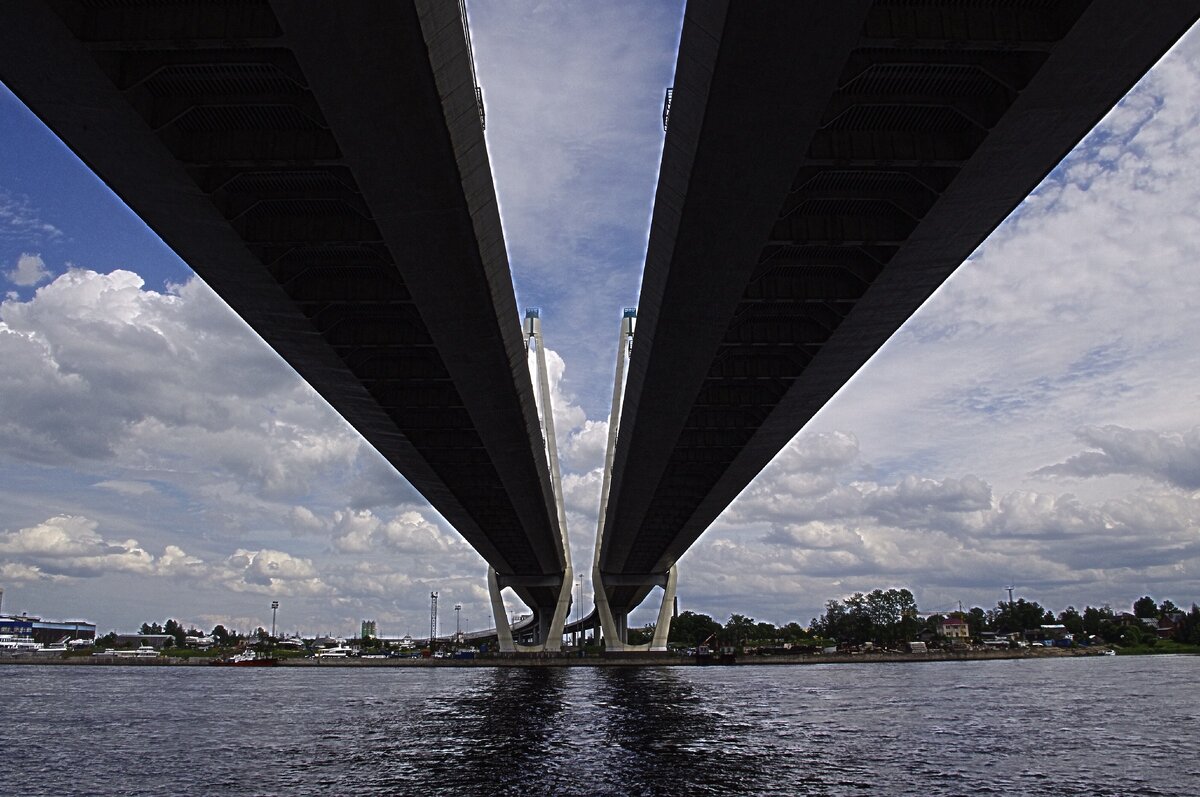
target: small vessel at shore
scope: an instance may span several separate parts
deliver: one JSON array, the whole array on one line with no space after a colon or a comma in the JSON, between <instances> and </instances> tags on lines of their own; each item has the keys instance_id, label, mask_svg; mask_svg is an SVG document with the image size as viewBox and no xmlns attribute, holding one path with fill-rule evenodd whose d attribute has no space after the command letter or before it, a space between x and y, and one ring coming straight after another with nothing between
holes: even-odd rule
<instances>
[{"instance_id":1,"label":"small vessel at shore","mask_svg":"<svg viewBox=\"0 0 1200 797\"><path fill-rule=\"evenodd\" d=\"M334 647L320 649L315 652L314 656L319 659L326 658L346 658L355 653L354 649L343 645L338 645Z\"/></svg>"},{"instance_id":2,"label":"small vessel at shore","mask_svg":"<svg viewBox=\"0 0 1200 797\"><path fill-rule=\"evenodd\" d=\"M14 635L5 634L0 636L0 655L7 655L14 656L40 652L44 646L27 638Z\"/></svg>"},{"instance_id":3,"label":"small vessel at shore","mask_svg":"<svg viewBox=\"0 0 1200 797\"><path fill-rule=\"evenodd\" d=\"M264 656L259 656L257 652L253 650L246 650L226 659L219 659L212 662L213 666L257 667L274 666L278 665L278 659Z\"/></svg>"},{"instance_id":4,"label":"small vessel at shore","mask_svg":"<svg viewBox=\"0 0 1200 797\"><path fill-rule=\"evenodd\" d=\"M736 648L732 646L722 646L714 633L697 646L695 655L696 663L702 665L718 664L723 665L731 665L736 663Z\"/></svg>"}]
</instances>

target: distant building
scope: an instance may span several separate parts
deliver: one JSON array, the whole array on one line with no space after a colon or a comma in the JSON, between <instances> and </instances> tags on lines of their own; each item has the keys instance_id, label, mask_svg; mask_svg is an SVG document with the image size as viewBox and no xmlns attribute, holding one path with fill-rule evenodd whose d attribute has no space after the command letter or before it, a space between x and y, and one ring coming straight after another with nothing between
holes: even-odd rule
<instances>
[{"instance_id":1,"label":"distant building","mask_svg":"<svg viewBox=\"0 0 1200 797\"><path fill-rule=\"evenodd\" d=\"M1162 617L1157 622L1156 633L1159 639L1168 639L1174 637L1178 626L1184 615L1180 612L1175 614Z\"/></svg>"},{"instance_id":2,"label":"distant building","mask_svg":"<svg viewBox=\"0 0 1200 797\"><path fill-rule=\"evenodd\" d=\"M0 616L0 635L11 637L18 640L33 642L33 637L32 631L33 621L37 618L6 616Z\"/></svg>"},{"instance_id":3,"label":"distant building","mask_svg":"<svg viewBox=\"0 0 1200 797\"><path fill-rule=\"evenodd\" d=\"M1070 647L1073 643L1074 637L1064 625L1060 624L1043 624L1037 630L1032 638L1042 641L1045 646L1050 647Z\"/></svg>"},{"instance_id":4,"label":"distant building","mask_svg":"<svg viewBox=\"0 0 1200 797\"><path fill-rule=\"evenodd\" d=\"M1010 646L1010 639L1009 635L1000 635L992 631L982 631L979 636L979 641L985 648L992 649L1008 649Z\"/></svg>"},{"instance_id":5,"label":"distant building","mask_svg":"<svg viewBox=\"0 0 1200 797\"><path fill-rule=\"evenodd\" d=\"M360 636L364 639L373 638L377 637L377 628L375 620L363 620L361 623L361 632Z\"/></svg>"},{"instance_id":6,"label":"distant building","mask_svg":"<svg viewBox=\"0 0 1200 797\"><path fill-rule=\"evenodd\" d=\"M19 616L0 616L0 635L9 635L45 645L53 645L67 642L72 639L94 640L96 636L96 627L94 623L79 620L59 621L47 620L37 617L23 615Z\"/></svg>"},{"instance_id":7,"label":"distant building","mask_svg":"<svg viewBox=\"0 0 1200 797\"><path fill-rule=\"evenodd\" d=\"M416 643L408 633L401 637L390 637L386 636L374 637L377 641L388 647L397 647L401 649L412 649L416 647Z\"/></svg>"},{"instance_id":8,"label":"distant building","mask_svg":"<svg viewBox=\"0 0 1200 797\"><path fill-rule=\"evenodd\" d=\"M1063 624L1042 624L1040 628L1042 639L1058 641L1063 640L1070 641L1073 636Z\"/></svg>"},{"instance_id":9,"label":"distant building","mask_svg":"<svg viewBox=\"0 0 1200 797\"><path fill-rule=\"evenodd\" d=\"M964 640L969 639L970 635L969 625L966 621L958 617L948 617L940 621L938 625L938 633L945 638L952 640Z\"/></svg>"},{"instance_id":10,"label":"distant building","mask_svg":"<svg viewBox=\"0 0 1200 797\"><path fill-rule=\"evenodd\" d=\"M34 621L33 628L34 641L49 645L58 644L72 639L95 640L96 636L96 624L78 620L55 621L47 620Z\"/></svg>"}]
</instances>

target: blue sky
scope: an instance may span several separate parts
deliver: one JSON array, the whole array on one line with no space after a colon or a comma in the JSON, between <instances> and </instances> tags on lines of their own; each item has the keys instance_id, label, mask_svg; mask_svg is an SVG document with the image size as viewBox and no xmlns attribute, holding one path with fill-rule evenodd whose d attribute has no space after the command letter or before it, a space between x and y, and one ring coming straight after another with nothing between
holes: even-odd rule
<instances>
[{"instance_id":1,"label":"blue sky","mask_svg":"<svg viewBox=\"0 0 1200 797\"><path fill-rule=\"evenodd\" d=\"M876 587L909 586L924 609L995 603L1014 582L1018 593L1060 609L1068 603L1125 603L1144 593L1185 603L1200 598L1200 346L1200 223L1200 38L1189 34L744 493L680 562L680 607L725 616L734 611L773 621L808 620L826 599ZM0 100L0 383L0 580L7 610L95 619L107 630L169 615L210 627L218 621L249 629L269 621L269 600L279 599L282 629L352 633L361 618L378 619L381 633L421 632L433 588L475 628L489 625L482 560L6 90ZM541 306L549 348L575 561L590 561L619 310L636 302L662 142L661 102L674 68L682 6L675 3L532 3L472 3L473 40L488 113L487 137L519 306Z\"/></svg>"},{"instance_id":2,"label":"blue sky","mask_svg":"<svg viewBox=\"0 0 1200 797\"><path fill-rule=\"evenodd\" d=\"M115 201L107 187L88 169L19 102L6 87L0 84L0 140L5 141L5 157L0 160L0 219L0 243L5 249L6 261L12 260L12 250L31 250L51 264L77 263L104 273L117 268L132 268L143 275L150 287L162 290L168 282L181 282L193 276L190 269L122 203ZM26 298L31 294L29 287L10 284L4 287Z\"/></svg>"}]
</instances>

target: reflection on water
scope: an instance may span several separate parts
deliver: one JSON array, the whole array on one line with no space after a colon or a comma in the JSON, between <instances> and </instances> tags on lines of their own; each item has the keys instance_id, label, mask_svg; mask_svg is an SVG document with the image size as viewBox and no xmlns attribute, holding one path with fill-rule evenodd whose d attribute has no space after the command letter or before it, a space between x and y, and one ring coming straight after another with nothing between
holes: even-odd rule
<instances>
[{"instance_id":1,"label":"reflection on water","mask_svg":"<svg viewBox=\"0 0 1200 797\"><path fill-rule=\"evenodd\" d=\"M556 782L567 773L561 763L566 752L559 741L568 736L569 725L565 716L570 708L566 672L556 668L472 670L461 690L439 704L431 705L420 721L403 731L415 745L418 739L435 741L426 747L425 766L434 783L449 783L486 792L536 775L540 782ZM436 679L441 673L430 670Z\"/></svg>"},{"instance_id":2,"label":"reflection on water","mask_svg":"<svg viewBox=\"0 0 1200 797\"><path fill-rule=\"evenodd\" d=\"M775 752L757 743L753 731L738 708L712 699L702 677L699 685L682 669L610 669L593 671L596 697L593 709L601 729L595 769L623 775L607 785L620 794L620 787L633 794L658 794L672 792L679 784L690 784L690 794L725 794L735 784L742 790L756 794L770 790L769 774L780 765Z\"/></svg>"},{"instance_id":3,"label":"reflection on water","mask_svg":"<svg viewBox=\"0 0 1200 797\"><path fill-rule=\"evenodd\" d=\"M726 668L298 669L253 670L0 666L0 746L5 758L5 793L49 794L441 794L916 794L927 795L998 794L1193 795L1200 770L1200 696L1192 686L1200 672L1200 656L1040 661Z\"/></svg>"}]
</instances>

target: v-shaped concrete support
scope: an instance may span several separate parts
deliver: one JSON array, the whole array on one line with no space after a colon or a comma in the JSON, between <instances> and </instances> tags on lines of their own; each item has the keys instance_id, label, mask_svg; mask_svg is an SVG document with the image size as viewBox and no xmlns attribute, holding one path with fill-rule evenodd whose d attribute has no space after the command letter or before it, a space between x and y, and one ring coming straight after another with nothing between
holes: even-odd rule
<instances>
[{"instance_id":1,"label":"v-shaped concrete support","mask_svg":"<svg viewBox=\"0 0 1200 797\"><path fill-rule=\"evenodd\" d=\"M504 652L561 651L563 631L572 603L574 579L562 491L561 475L558 457L552 401L547 367L538 311L529 309L526 313L525 330L528 342L532 343L536 361L539 402L548 463L563 551L564 570L562 584L543 639L533 646L515 644L504 606L498 574L489 566L488 584L500 650Z\"/></svg>"}]
</instances>

